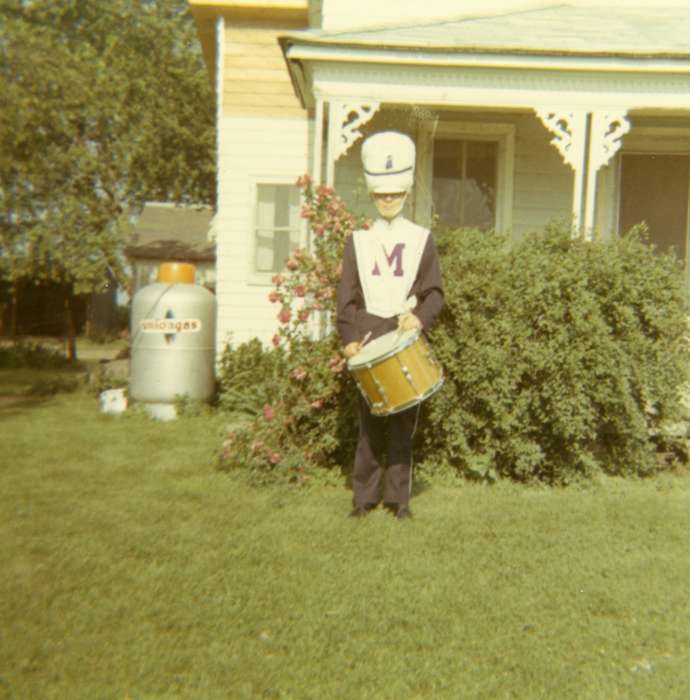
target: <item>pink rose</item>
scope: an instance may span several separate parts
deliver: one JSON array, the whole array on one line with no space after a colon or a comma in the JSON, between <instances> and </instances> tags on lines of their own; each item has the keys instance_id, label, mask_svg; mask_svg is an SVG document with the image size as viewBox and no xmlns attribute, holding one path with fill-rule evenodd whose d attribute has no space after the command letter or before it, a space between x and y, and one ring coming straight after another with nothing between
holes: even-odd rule
<instances>
[{"instance_id":1,"label":"pink rose","mask_svg":"<svg viewBox=\"0 0 690 700\"><path fill-rule=\"evenodd\" d=\"M345 364L345 358L338 355L333 356L329 362L329 367L332 373L337 373L341 372Z\"/></svg>"},{"instance_id":2,"label":"pink rose","mask_svg":"<svg viewBox=\"0 0 690 700\"><path fill-rule=\"evenodd\" d=\"M275 290L270 293L268 298L271 303L282 302L283 300L283 294L280 292Z\"/></svg>"},{"instance_id":3,"label":"pink rose","mask_svg":"<svg viewBox=\"0 0 690 700\"><path fill-rule=\"evenodd\" d=\"M275 416L275 412L273 408L270 404L269 405L268 403L264 405L263 410L263 414L264 418L268 421L272 420Z\"/></svg>"},{"instance_id":4,"label":"pink rose","mask_svg":"<svg viewBox=\"0 0 690 700\"><path fill-rule=\"evenodd\" d=\"M277 274L272 277L272 283L276 286L278 287L282 285L284 281L284 277L280 274Z\"/></svg>"},{"instance_id":5,"label":"pink rose","mask_svg":"<svg viewBox=\"0 0 690 700\"><path fill-rule=\"evenodd\" d=\"M297 261L295 259L291 258L287 261L286 265L287 269L291 271L295 271L299 266Z\"/></svg>"},{"instance_id":6,"label":"pink rose","mask_svg":"<svg viewBox=\"0 0 690 700\"><path fill-rule=\"evenodd\" d=\"M309 186L311 182L311 177L307 174L306 174L299 177L296 182L296 186L300 188L305 188Z\"/></svg>"},{"instance_id":7,"label":"pink rose","mask_svg":"<svg viewBox=\"0 0 690 700\"><path fill-rule=\"evenodd\" d=\"M272 343L274 347L278 347L280 345L281 339L279 335L278 334L274 334L272 338Z\"/></svg>"},{"instance_id":8,"label":"pink rose","mask_svg":"<svg viewBox=\"0 0 690 700\"><path fill-rule=\"evenodd\" d=\"M317 190L318 194L328 196L333 194L335 190L332 186L325 184L321 184Z\"/></svg>"},{"instance_id":9,"label":"pink rose","mask_svg":"<svg viewBox=\"0 0 690 700\"><path fill-rule=\"evenodd\" d=\"M290 320L292 315L290 309L284 306L277 316L278 320L283 324L287 324Z\"/></svg>"},{"instance_id":10,"label":"pink rose","mask_svg":"<svg viewBox=\"0 0 690 700\"><path fill-rule=\"evenodd\" d=\"M304 322L307 321L310 315L310 310L308 309L303 309L299 311L298 316L299 320Z\"/></svg>"},{"instance_id":11,"label":"pink rose","mask_svg":"<svg viewBox=\"0 0 690 700\"><path fill-rule=\"evenodd\" d=\"M280 462L282 458L280 454L273 451L270 455L269 460L271 464L276 465Z\"/></svg>"},{"instance_id":12,"label":"pink rose","mask_svg":"<svg viewBox=\"0 0 690 700\"><path fill-rule=\"evenodd\" d=\"M294 292L297 297L304 297L306 293L306 287L302 284L298 285L294 288Z\"/></svg>"},{"instance_id":13,"label":"pink rose","mask_svg":"<svg viewBox=\"0 0 690 700\"><path fill-rule=\"evenodd\" d=\"M298 248L293 251L293 257L297 260L303 260L305 256L305 250L301 248Z\"/></svg>"},{"instance_id":14,"label":"pink rose","mask_svg":"<svg viewBox=\"0 0 690 700\"><path fill-rule=\"evenodd\" d=\"M292 371L292 377L298 381L302 381L307 375L307 372L301 367L299 367Z\"/></svg>"}]
</instances>

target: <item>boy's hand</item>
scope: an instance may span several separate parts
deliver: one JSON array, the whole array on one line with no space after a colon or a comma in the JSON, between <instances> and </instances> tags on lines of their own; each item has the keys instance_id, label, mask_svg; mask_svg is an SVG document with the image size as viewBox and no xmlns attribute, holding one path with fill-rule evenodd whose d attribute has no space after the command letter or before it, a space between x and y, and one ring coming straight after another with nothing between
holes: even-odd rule
<instances>
[{"instance_id":1,"label":"boy's hand","mask_svg":"<svg viewBox=\"0 0 690 700\"><path fill-rule=\"evenodd\" d=\"M422 324L418 317L409 311L402 314L398 317L398 329L402 331L406 331L420 329L422 328Z\"/></svg>"},{"instance_id":2,"label":"boy's hand","mask_svg":"<svg viewBox=\"0 0 690 700\"><path fill-rule=\"evenodd\" d=\"M361 343L357 341L354 341L345 346L343 350L344 355L349 359L355 355L360 351L361 347Z\"/></svg>"}]
</instances>

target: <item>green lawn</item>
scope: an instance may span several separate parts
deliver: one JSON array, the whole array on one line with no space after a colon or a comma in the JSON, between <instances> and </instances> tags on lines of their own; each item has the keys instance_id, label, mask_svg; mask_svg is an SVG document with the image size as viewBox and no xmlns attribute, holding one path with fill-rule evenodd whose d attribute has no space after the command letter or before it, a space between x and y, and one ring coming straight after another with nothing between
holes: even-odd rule
<instances>
[{"instance_id":1,"label":"green lawn","mask_svg":"<svg viewBox=\"0 0 690 700\"><path fill-rule=\"evenodd\" d=\"M346 488L314 486L305 491L253 487L213 468L224 422L219 418L186 418L173 423L157 423L135 413L118 418L99 415L97 399L82 392L13 406L0 414L3 453L0 472L0 699L112 700L275 698L621 698L690 698L690 476L670 475L643 482L604 479L587 489L549 490L510 485L450 487L418 480L413 521L400 523L378 510L360 522L346 519L351 497Z\"/></svg>"}]
</instances>

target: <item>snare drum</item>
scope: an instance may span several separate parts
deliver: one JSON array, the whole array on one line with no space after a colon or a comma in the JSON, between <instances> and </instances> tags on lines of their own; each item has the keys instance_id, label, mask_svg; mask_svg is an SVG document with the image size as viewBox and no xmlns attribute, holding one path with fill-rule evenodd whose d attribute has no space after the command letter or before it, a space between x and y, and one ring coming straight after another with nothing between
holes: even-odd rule
<instances>
[{"instance_id":1,"label":"snare drum","mask_svg":"<svg viewBox=\"0 0 690 700\"><path fill-rule=\"evenodd\" d=\"M434 358L427 340L420 330L390 332L370 342L348 361L348 368L354 377L364 398L367 402L372 414L380 416L397 413L424 401L440 389L443 383L443 374L440 366Z\"/></svg>"}]
</instances>

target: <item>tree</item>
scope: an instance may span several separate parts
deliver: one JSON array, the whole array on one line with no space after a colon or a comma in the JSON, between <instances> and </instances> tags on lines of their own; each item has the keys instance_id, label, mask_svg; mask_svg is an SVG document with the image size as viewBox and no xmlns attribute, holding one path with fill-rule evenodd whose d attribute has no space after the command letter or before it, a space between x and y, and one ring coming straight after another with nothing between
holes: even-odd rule
<instances>
[{"instance_id":1,"label":"tree","mask_svg":"<svg viewBox=\"0 0 690 700\"><path fill-rule=\"evenodd\" d=\"M189 14L184 0L0 0L1 37L0 42L0 273L13 287L21 276L56 282L65 288L67 302L72 294L103 290L111 273L117 280L124 281L121 253L126 238L128 214L149 198L191 203L214 203L214 160L213 99Z\"/></svg>"}]
</instances>

